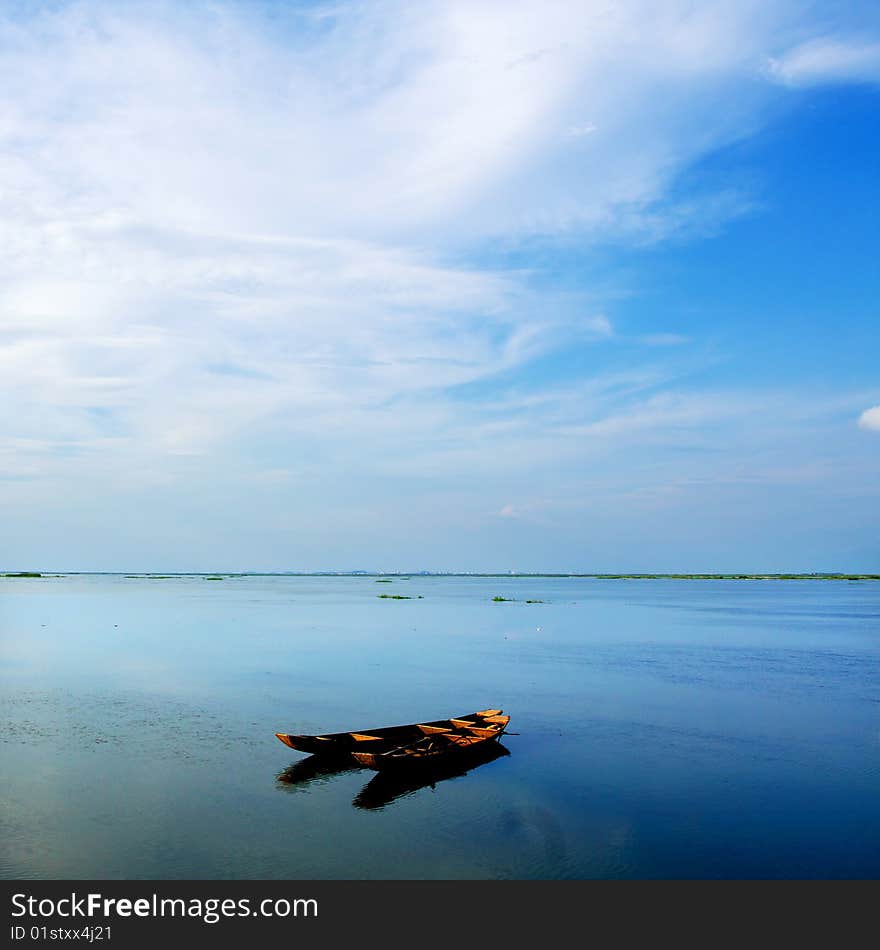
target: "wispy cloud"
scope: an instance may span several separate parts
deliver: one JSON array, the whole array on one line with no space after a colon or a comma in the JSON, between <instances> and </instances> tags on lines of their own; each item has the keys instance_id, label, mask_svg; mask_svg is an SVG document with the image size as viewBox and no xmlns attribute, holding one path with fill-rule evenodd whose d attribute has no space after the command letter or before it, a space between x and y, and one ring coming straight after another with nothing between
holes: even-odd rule
<instances>
[{"instance_id":1,"label":"wispy cloud","mask_svg":"<svg viewBox=\"0 0 880 950\"><path fill-rule=\"evenodd\" d=\"M880 43L862 39L845 39L822 37L801 44L791 49L780 57L769 60L767 70L769 75L780 82L793 87L803 87L836 82L880 83Z\"/></svg>"},{"instance_id":2,"label":"wispy cloud","mask_svg":"<svg viewBox=\"0 0 880 950\"><path fill-rule=\"evenodd\" d=\"M686 340L662 326L627 335L600 295L555 290L540 267L486 267L486 250L567 240L637 244L711 233L754 206L752 196L729 188L696 197L673 188L682 172L715 149L750 135L765 120L780 86L755 79L770 54L787 47L797 5L781 2L541 2L474 0L321 4L83 2L7 6L0 16L0 472L14 490L0 499L9 508L50 498L78 499L168 485L196 495L207 478L326 487L329 472L430 480L465 483L471 473L524 482L491 498L534 499L527 473L556 464L574 465L638 434L675 434L728 417L721 400L683 393L673 345ZM635 341L654 347L644 365L616 374L584 359L577 383L524 379L524 369L555 353L622 346ZM859 53L798 48L778 59L772 76L793 83L824 74L873 75L870 44ZM500 511L521 515L530 502L512 502ZM480 497L475 509L497 511L498 501Z\"/></svg>"},{"instance_id":3,"label":"wispy cloud","mask_svg":"<svg viewBox=\"0 0 880 950\"><path fill-rule=\"evenodd\" d=\"M605 315L581 316L585 303L531 290L528 274L494 272L453 263L462 244L487 237L610 227L654 240L692 215L686 206L658 207L675 172L707 149L742 134L760 101L738 115L715 107L747 73L762 39L752 31L747 3L732 20L726 4L696 14L686 3L658 11L652 5L486 4L348 4L290 13L277 31L258 5L68 3L4 19L0 75L5 91L2 134L0 358L0 393L21 409L0 424L0 438L82 445L89 452L201 454L246 430L284 414L337 415L343 407L365 409L417 390L438 390L510 370L572 340L614 338L612 323ZM108 445L84 409L95 404L115 411L120 435ZM594 128L582 145L559 132Z\"/></svg>"}]
</instances>

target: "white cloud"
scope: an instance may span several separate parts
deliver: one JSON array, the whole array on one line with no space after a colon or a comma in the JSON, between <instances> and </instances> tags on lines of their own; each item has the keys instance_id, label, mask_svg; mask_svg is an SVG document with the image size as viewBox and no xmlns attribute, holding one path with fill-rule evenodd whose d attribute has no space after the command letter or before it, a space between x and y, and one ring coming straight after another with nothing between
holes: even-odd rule
<instances>
[{"instance_id":1,"label":"white cloud","mask_svg":"<svg viewBox=\"0 0 880 950\"><path fill-rule=\"evenodd\" d=\"M771 77L787 85L797 87L839 82L857 82L880 83L880 43L856 39L846 40L824 37L800 44L778 58L769 60L767 71Z\"/></svg>"},{"instance_id":2,"label":"white cloud","mask_svg":"<svg viewBox=\"0 0 880 950\"><path fill-rule=\"evenodd\" d=\"M875 406L864 411L860 416L858 422L859 427L869 431L880 431L880 406Z\"/></svg>"},{"instance_id":3,"label":"white cloud","mask_svg":"<svg viewBox=\"0 0 880 950\"><path fill-rule=\"evenodd\" d=\"M472 250L568 236L654 241L739 214L748 197L727 194L670 202L670 186L681 171L711 150L753 132L778 88L753 77L793 17L787 2L619 3L428 1L331 4L314 8L243 3L65 3L8 9L0 25L0 476L57 477L91 492L96 476L117 483L178 478L196 486L195 465L270 473L273 484L302 471L320 439L330 459L417 473L446 458L501 472L582 449L550 442L572 432L593 439L694 423L711 416L702 406L645 401L638 384L585 384L561 396L549 387L504 401L492 381L559 347L619 338L601 302L544 290L529 271L498 271L468 263ZM450 398L448 390L471 384L488 388L469 403ZM643 340L656 345L678 341L660 332Z\"/></svg>"},{"instance_id":4,"label":"white cloud","mask_svg":"<svg viewBox=\"0 0 880 950\"><path fill-rule=\"evenodd\" d=\"M0 397L21 409L0 422L0 437L98 450L127 453L203 453L235 433L287 412L316 420L427 390L488 378L574 339L613 337L606 316L579 317L582 303L528 290L528 274L500 274L455 263L462 247L490 236L611 227L656 236L664 229L651 206L677 171L708 148L740 134L745 113L716 107L740 81L760 47L745 5L734 17L726 3L696 12L685 2L657 11L652 4L487 3L347 4L282 15L280 30L254 4L154 4L70 3L11 14L1 21L0 234L5 253L0 264ZM575 143L565 131L597 129Z\"/></svg>"},{"instance_id":5,"label":"white cloud","mask_svg":"<svg viewBox=\"0 0 880 950\"><path fill-rule=\"evenodd\" d=\"M0 66L6 97L2 128L11 144L4 172L13 179L6 210L37 223L50 221L62 232L71 215L96 227L125 215L137 225L220 234L276 234L423 243L519 233L554 233L561 227L606 227L628 206L630 227L638 228L637 210L662 197L672 177L702 152L751 131L765 95L747 81L783 12L763 9L758 30L753 15L762 4L628 4L495 2L345 4L325 10L324 26L316 31L294 18L280 39L270 35L257 6L228 4L75 5L39 15L26 27L8 21L6 51ZM33 235L18 235L13 246L21 253L38 250Z\"/></svg>"},{"instance_id":6,"label":"white cloud","mask_svg":"<svg viewBox=\"0 0 880 950\"><path fill-rule=\"evenodd\" d=\"M533 523L543 523L542 512L553 507L552 503L543 499L537 499L515 504L509 503L503 506L497 513L497 517L519 521L527 521Z\"/></svg>"},{"instance_id":7,"label":"white cloud","mask_svg":"<svg viewBox=\"0 0 880 950\"><path fill-rule=\"evenodd\" d=\"M583 125L570 127L568 131L568 135L576 138L591 134L597 130L597 126L591 123L588 123Z\"/></svg>"}]
</instances>

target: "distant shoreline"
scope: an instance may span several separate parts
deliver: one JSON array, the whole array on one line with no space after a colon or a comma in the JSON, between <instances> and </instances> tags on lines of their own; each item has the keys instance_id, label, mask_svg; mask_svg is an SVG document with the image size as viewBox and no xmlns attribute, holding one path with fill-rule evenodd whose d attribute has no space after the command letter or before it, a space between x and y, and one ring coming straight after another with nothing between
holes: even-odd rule
<instances>
[{"instance_id":1,"label":"distant shoreline","mask_svg":"<svg viewBox=\"0 0 880 950\"><path fill-rule=\"evenodd\" d=\"M13 579L32 579L71 576L103 576L161 580L192 577L219 580L248 577L353 577L402 579L434 577L534 579L547 578L573 578L607 580L809 580L880 581L880 574L838 573L628 573L497 572L436 572L326 571L304 572L184 572L176 573L105 571L0 571L0 578Z\"/></svg>"}]
</instances>

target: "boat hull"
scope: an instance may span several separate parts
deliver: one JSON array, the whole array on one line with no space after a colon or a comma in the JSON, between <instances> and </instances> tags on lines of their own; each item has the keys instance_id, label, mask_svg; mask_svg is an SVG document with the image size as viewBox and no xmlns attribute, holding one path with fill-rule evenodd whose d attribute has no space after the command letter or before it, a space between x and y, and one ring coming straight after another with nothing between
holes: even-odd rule
<instances>
[{"instance_id":1,"label":"boat hull","mask_svg":"<svg viewBox=\"0 0 880 950\"><path fill-rule=\"evenodd\" d=\"M486 727L466 727L430 736L424 736L412 743L400 745L387 750L367 751L353 751L350 756L361 766L382 772L417 771L429 772L480 757L490 745L497 743L505 731L509 717L498 717L498 722Z\"/></svg>"},{"instance_id":2,"label":"boat hull","mask_svg":"<svg viewBox=\"0 0 880 950\"><path fill-rule=\"evenodd\" d=\"M487 709L444 720L398 726L365 729L333 734L311 735L276 733L276 737L284 744L293 750L316 755L338 758L349 758L354 752L369 751L376 754L415 742L433 733L466 728L482 729L492 725L494 719L501 718L502 710Z\"/></svg>"}]
</instances>

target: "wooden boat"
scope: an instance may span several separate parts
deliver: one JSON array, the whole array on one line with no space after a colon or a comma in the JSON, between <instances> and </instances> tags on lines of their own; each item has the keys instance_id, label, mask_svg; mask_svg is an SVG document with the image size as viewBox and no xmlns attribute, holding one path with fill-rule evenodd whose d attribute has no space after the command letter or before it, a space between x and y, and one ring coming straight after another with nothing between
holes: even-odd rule
<instances>
[{"instance_id":1,"label":"wooden boat","mask_svg":"<svg viewBox=\"0 0 880 950\"><path fill-rule=\"evenodd\" d=\"M502 709L486 709L454 718L429 722L320 735L306 735L275 733L278 739L293 750L319 755L347 757L355 751L368 748L375 753L385 752L398 747L409 745L431 734L454 732L459 730L489 728L494 727L496 718L510 719L501 715Z\"/></svg>"},{"instance_id":2,"label":"wooden boat","mask_svg":"<svg viewBox=\"0 0 880 950\"><path fill-rule=\"evenodd\" d=\"M461 761L483 752L488 744L496 742L504 732L509 722L509 717L499 713L483 717L479 722L454 724L452 728L435 729L414 741L396 745L384 750L369 751L356 749L351 754L355 761L363 766L379 771L406 770L430 770L457 761Z\"/></svg>"}]
</instances>

